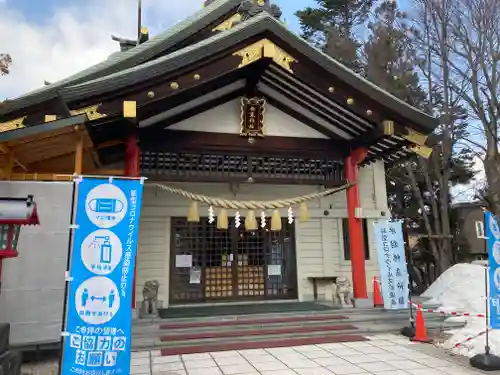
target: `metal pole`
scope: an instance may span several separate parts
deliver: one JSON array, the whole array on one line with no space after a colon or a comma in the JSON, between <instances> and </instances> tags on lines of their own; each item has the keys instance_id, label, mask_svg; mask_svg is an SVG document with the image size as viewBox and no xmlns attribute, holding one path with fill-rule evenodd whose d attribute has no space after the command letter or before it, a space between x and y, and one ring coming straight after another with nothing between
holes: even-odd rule
<instances>
[{"instance_id":1,"label":"metal pole","mask_svg":"<svg viewBox=\"0 0 500 375\"><path fill-rule=\"evenodd\" d=\"M137 45L141 44L140 43L141 36L142 20L142 0L138 0L138 18L137 41Z\"/></svg>"},{"instance_id":2,"label":"metal pole","mask_svg":"<svg viewBox=\"0 0 500 375\"><path fill-rule=\"evenodd\" d=\"M486 340L485 347L485 355L489 355L490 350L489 343L489 296L488 291L489 293L488 286L488 270L489 266L485 268L485 296L486 294L485 303L485 317L486 325L485 342Z\"/></svg>"},{"instance_id":3,"label":"metal pole","mask_svg":"<svg viewBox=\"0 0 500 375\"><path fill-rule=\"evenodd\" d=\"M77 177L75 176L73 181L71 206L69 235L67 256L66 269L68 273L70 272L71 258L72 249L73 245L74 229L73 227L75 218L75 202L77 194ZM62 335L66 329L66 324L67 302L69 291L69 281L65 279L65 286L63 304L63 310L61 328L60 352L59 359L59 375L62 375L62 367L64 348L65 336Z\"/></svg>"}]
</instances>

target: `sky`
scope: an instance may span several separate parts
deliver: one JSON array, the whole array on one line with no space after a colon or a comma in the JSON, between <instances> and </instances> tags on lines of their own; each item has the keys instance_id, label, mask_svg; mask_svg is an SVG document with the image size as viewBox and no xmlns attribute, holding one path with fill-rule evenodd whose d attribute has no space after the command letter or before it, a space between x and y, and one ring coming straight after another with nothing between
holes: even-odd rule
<instances>
[{"instance_id":1,"label":"sky","mask_svg":"<svg viewBox=\"0 0 500 375\"><path fill-rule=\"evenodd\" d=\"M111 40L111 33L117 36L135 38L137 21L137 0L0 0L0 53L7 52L11 55L13 62L10 75L0 79L0 99L12 98L42 86L45 81L52 82L70 75L106 58L113 52L119 49L118 43ZM143 25L148 27L151 35L157 34L202 8L203 0L143 0ZM297 10L314 4L314 0L274 0L280 6L289 27L297 31L299 30L297 19L293 14Z\"/></svg>"}]
</instances>

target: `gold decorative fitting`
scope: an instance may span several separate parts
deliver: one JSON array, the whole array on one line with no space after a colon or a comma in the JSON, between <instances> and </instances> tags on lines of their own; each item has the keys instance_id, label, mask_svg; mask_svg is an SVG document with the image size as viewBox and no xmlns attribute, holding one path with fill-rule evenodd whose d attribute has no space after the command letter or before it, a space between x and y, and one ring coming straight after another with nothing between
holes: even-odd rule
<instances>
[{"instance_id":1,"label":"gold decorative fitting","mask_svg":"<svg viewBox=\"0 0 500 375\"><path fill-rule=\"evenodd\" d=\"M194 74L193 78L195 79L193 80L200 80L201 78L200 74Z\"/></svg>"},{"instance_id":2,"label":"gold decorative fitting","mask_svg":"<svg viewBox=\"0 0 500 375\"><path fill-rule=\"evenodd\" d=\"M50 122L55 121L57 120L57 116L55 115L45 115L44 118L44 122Z\"/></svg>"},{"instance_id":3,"label":"gold decorative fitting","mask_svg":"<svg viewBox=\"0 0 500 375\"><path fill-rule=\"evenodd\" d=\"M254 137L258 136L263 138L264 134L264 120L265 106L266 102L264 98L260 98L256 97L250 98L243 97L241 100L241 127L240 134L241 136Z\"/></svg>"},{"instance_id":4,"label":"gold decorative fitting","mask_svg":"<svg viewBox=\"0 0 500 375\"><path fill-rule=\"evenodd\" d=\"M334 93L335 92L335 88L333 87L329 87L328 90L330 93Z\"/></svg>"},{"instance_id":5,"label":"gold decorative fitting","mask_svg":"<svg viewBox=\"0 0 500 375\"><path fill-rule=\"evenodd\" d=\"M250 64L263 58L270 58L279 66L293 74L293 71L290 64L299 60L297 60L282 49L269 40L267 39L263 39L234 53L233 56L240 56L242 60L238 67L241 68Z\"/></svg>"},{"instance_id":6,"label":"gold decorative fitting","mask_svg":"<svg viewBox=\"0 0 500 375\"><path fill-rule=\"evenodd\" d=\"M394 122L390 120L384 120L383 123L383 127L384 135L393 135L394 133Z\"/></svg>"},{"instance_id":7,"label":"gold decorative fitting","mask_svg":"<svg viewBox=\"0 0 500 375\"><path fill-rule=\"evenodd\" d=\"M149 31L147 27L142 27L140 31L141 31L141 34L149 34Z\"/></svg>"},{"instance_id":8,"label":"gold decorative fitting","mask_svg":"<svg viewBox=\"0 0 500 375\"><path fill-rule=\"evenodd\" d=\"M150 98L154 98L155 94L154 91L149 91L147 94L148 97Z\"/></svg>"},{"instance_id":9,"label":"gold decorative fitting","mask_svg":"<svg viewBox=\"0 0 500 375\"><path fill-rule=\"evenodd\" d=\"M422 157L426 159L428 159L431 155L433 150L430 147L418 145L412 145L414 146L409 146L408 149Z\"/></svg>"},{"instance_id":10,"label":"gold decorative fitting","mask_svg":"<svg viewBox=\"0 0 500 375\"><path fill-rule=\"evenodd\" d=\"M4 132L26 127L23 124L24 120L28 117L26 116L23 117L19 118L7 122L1 123L0 124L0 132Z\"/></svg>"},{"instance_id":11,"label":"gold decorative fitting","mask_svg":"<svg viewBox=\"0 0 500 375\"><path fill-rule=\"evenodd\" d=\"M347 104L350 105L354 104L354 99L349 97L347 100Z\"/></svg>"},{"instance_id":12,"label":"gold decorative fitting","mask_svg":"<svg viewBox=\"0 0 500 375\"><path fill-rule=\"evenodd\" d=\"M241 21L241 16L238 12L226 20L214 28L213 27L212 32L220 31L224 31L230 29L237 23Z\"/></svg>"},{"instance_id":13,"label":"gold decorative fitting","mask_svg":"<svg viewBox=\"0 0 500 375\"><path fill-rule=\"evenodd\" d=\"M371 116L373 113L371 110L366 110L366 115Z\"/></svg>"},{"instance_id":14,"label":"gold decorative fitting","mask_svg":"<svg viewBox=\"0 0 500 375\"><path fill-rule=\"evenodd\" d=\"M179 88L179 84L177 82L173 82L170 84L170 88L175 90Z\"/></svg>"},{"instance_id":15,"label":"gold decorative fitting","mask_svg":"<svg viewBox=\"0 0 500 375\"><path fill-rule=\"evenodd\" d=\"M428 136L427 136L416 131L410 128L406 127L407 134L402 137L415 144L422 146L424 146Z\"/></svg>"},{"instance_id":16,"label":"gold decorative fitting","mask_svg":"<svg viewBox=\"0 0 500 375\"><path fill-rule=\"evenodd\" d=\"M137 108L136 101L124 101L123 104L123 114L124 118L136 118L137 116Z\"/></svg>"},{"instance_id":17,"label":"gold decorative fitting","mask_svg":"<svg viewBox=\"0 0 500 375\"><path fill-rule=\"evenodd\" d=\"M74 116L82 114L86 114L89 121L91 121L106 117L106 114L102 114L98 112L98 108L102 103L91 106L82 108L70 111L71 115Z\"/></svg>"}]
</instances>

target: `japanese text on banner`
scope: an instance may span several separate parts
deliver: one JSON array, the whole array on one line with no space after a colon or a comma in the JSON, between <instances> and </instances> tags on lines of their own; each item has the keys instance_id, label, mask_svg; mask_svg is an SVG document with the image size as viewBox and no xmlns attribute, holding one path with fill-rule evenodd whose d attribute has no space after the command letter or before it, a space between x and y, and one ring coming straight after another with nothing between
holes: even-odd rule
<instances>
[{"instance_id":1,"label":"japanese text on banner","mask_svg":"<svg viewBox=\"0 0 500 375\"><path fill-rule=\"evenodd\" d=\"M75 231L71 259L70 273L72 280L69 285L66 331L68 335L64 343L62 374L99 375L130 374L131 311L133 272L137 242L137 232L143 186L143 182L139 180L102 179L84 178L78 184L78 197L76 202Z\"/></svg>"},{"instance_id":2,"label":"japanese text on banner","mask_svg":"<svg viewBox=\"0 0 500 375\"><path fill-rule=\"evenodd\" d=\"M384 303L384 308L389 309L408 309L409 289L409 283L407 267L405 255L405 249L402 231L402 223L397 221L392 222L386 221L379 221L374 224L374 228L381 279L382 292Z\"/></svg>"}]
</instances>

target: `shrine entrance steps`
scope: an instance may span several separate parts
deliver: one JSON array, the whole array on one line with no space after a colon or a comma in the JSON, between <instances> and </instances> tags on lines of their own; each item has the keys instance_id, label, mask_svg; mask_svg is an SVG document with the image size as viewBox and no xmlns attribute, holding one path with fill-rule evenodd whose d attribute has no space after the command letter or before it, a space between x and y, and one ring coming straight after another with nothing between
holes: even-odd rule
<instances>
[{"instance_id":1,"label":"shrine entrance steps","mask_svg":"<svg viewBox=\"0 0 500 375\"><path fill-rule=\"evenodd\" d=\"M132 351L159 350L162 355L184 354L205 352L282 347L339 342L364 341L366 336L389 333L399 333L402 327L408 325L409 311L386 311L380 308L374 309L352 309L307 311L238 315L226 315L165 319L155 318L134 320L133 328ZM425 319L431 335L453 328L460 327L464 324L447 322L439 315L426 314ZM182 316L178 310L175 315Z\"/></svg>"}]
</instances>

